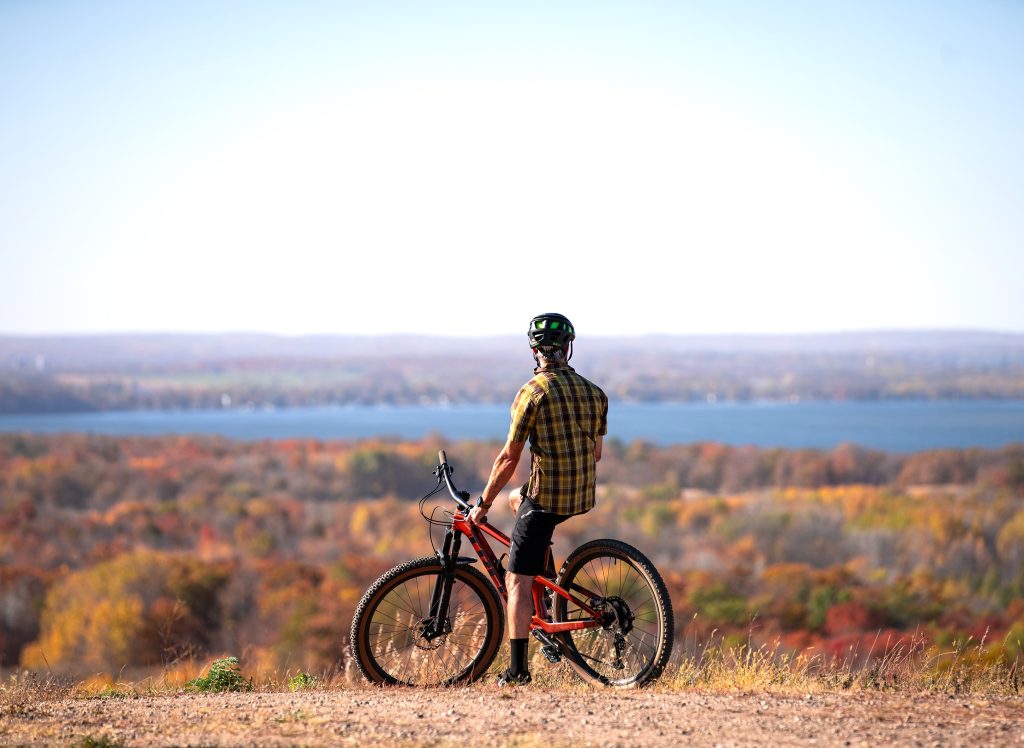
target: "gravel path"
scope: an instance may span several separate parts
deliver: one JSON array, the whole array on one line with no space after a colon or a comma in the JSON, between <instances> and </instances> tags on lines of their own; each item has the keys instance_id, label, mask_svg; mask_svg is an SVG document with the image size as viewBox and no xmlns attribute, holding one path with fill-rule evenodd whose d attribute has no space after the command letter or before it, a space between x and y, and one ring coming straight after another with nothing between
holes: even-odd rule
<instances>
[{"instance_id":1,"label":"gravel path","mask_svg":"<svg viewBox=\"0 0 1024 748\"><path fill-rule=\"evenodd\" d=\"M298 692L168 696L118 699L69 699L7 706L0 716L0 745L75 744L87 739L134 746L345 745L450 746L472 743L484 746L683 746L807 745L1024 746L1024 699L857 693L819 694L804 697L763 694L637 691L629 692L532 688L509 691L488 685L454 690L351 689Z\"/></svg>"}]
</instances>

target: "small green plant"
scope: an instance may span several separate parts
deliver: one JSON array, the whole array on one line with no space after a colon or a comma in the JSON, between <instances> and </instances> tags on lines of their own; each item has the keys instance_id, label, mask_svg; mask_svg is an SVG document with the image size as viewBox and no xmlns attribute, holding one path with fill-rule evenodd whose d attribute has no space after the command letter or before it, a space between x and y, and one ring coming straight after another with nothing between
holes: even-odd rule
<instances>
[{"instance_id":1,"label":"small green plant","mask_svg":"<svg viewBox=\"0 0 1024 748\"><path fill-rule=\"evenodd\" d=\"M239 671L239 658L231 656L214 661L210 666L206 674L188 682L185 686L185 691L212 692L249 691L253 689L252 681L244 678Z\"/></svg>"},{"instance_id":2,"label":"small green plant","mask_svg":"<svg viewBox=\"0 0 1024 748\"><path fill-rule=\"evenodd\" d=\"M317 688L320 684L319 678L306 672L301 671L297 674L289 679L289 690L294 691L305 690Z\"/></svg>"},{"instance_id":3,"label":"small green plant","mask_svg":"<svg viewBox=\"0 0 1024 748\"><path fill-rule=\"evenodd\" d=\"M130 686L120 683L116 684L109 684L96 694L89 698L102 699L108 699L131 698L138 696Z\"/></svg>"}]
</instances>

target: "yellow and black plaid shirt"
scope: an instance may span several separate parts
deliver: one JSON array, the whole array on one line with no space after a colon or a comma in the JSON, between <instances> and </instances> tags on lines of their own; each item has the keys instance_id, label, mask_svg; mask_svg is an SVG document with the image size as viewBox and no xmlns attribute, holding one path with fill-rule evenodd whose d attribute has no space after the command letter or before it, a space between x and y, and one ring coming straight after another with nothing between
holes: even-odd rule
<instances>
[{"instance_id":1,"label":"yellow and black plaid shirt","mask_svg":"<svg viewBox=\"0 0 1024 748\"><path fill-rule=\"evenodd\" d=\"M594 452L596 437L607 433L607 417L608 401L604 392L567 365L543 367L519 391L512 405L509 440L523 443L529 438L532 458L530 480L522 493L533 499L545 511L565 515L579 514L591 510L595 501L596 463Z\"/></svg>"}]
</instances>

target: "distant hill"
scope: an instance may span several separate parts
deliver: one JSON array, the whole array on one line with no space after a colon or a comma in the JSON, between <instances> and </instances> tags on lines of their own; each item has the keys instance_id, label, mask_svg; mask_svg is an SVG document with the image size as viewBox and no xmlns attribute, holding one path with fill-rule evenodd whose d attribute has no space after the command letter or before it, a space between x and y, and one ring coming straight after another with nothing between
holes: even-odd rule
<instances>
[{"instance_id":1,"label":"distant hill","mask_svg":"<svg viewBox=\"0 0 1024 748\"><path fill-rule=\"evenodd\" d=\"M148 334L0 337L0 413L140 408L217 408L224 402L290 406L334 403L507 402L533 366L523 335L474 338L415 336L287 336L235 333L227 334ZM644 401L739 400L934 398L1024 398L1024 334L987 331L930 330L924 331L869 331L796 335L656 335L629 337L580 337L573 362L580 372L600 383L613 398Z\"/></svg>"},{"instance_id":2,"label":"distant hill","mask_svg":"<svg viewBox=\"0 0 1024 748\"><path fill-rule=\"evenodd\" d=\"M525 350L524 336L499 336L479 338L409 335L364 336L344 335L287 336L257 333L196 334L186 333L128 334L96 335L0 336L0 368L35 366L37 357L44 357L46 366L73 370L117 366L152 366L197 361L212 362L269 358L330 359L353 356L444 355L471 353L517 355ZM953 330L873 331L778 335L666 335L581 337L577 347L590 353L606 353L614 351L642 351L738 353L907 353L916 352L957 353L972 356L991 354L1024 356L1024 333Z\"/></svg>"}]
</instances>

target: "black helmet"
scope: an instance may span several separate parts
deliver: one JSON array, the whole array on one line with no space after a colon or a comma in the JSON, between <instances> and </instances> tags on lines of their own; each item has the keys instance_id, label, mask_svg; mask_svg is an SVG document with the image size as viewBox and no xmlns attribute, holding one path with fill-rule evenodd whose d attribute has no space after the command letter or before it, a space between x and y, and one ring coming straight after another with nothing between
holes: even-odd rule
<instances>
[{"instance_id":1,"label":"black helmet","mask_svg":"<svg viewBox=\"0 0 1024 748\"><path fill-rule=\"evenodd\" d=\"M553 313L547 313L535 317L531 320L528 333L531 348L549 347L566 348L575 339L574 329L571 322L564 315Z\"/></svg>"}]
</instances>

